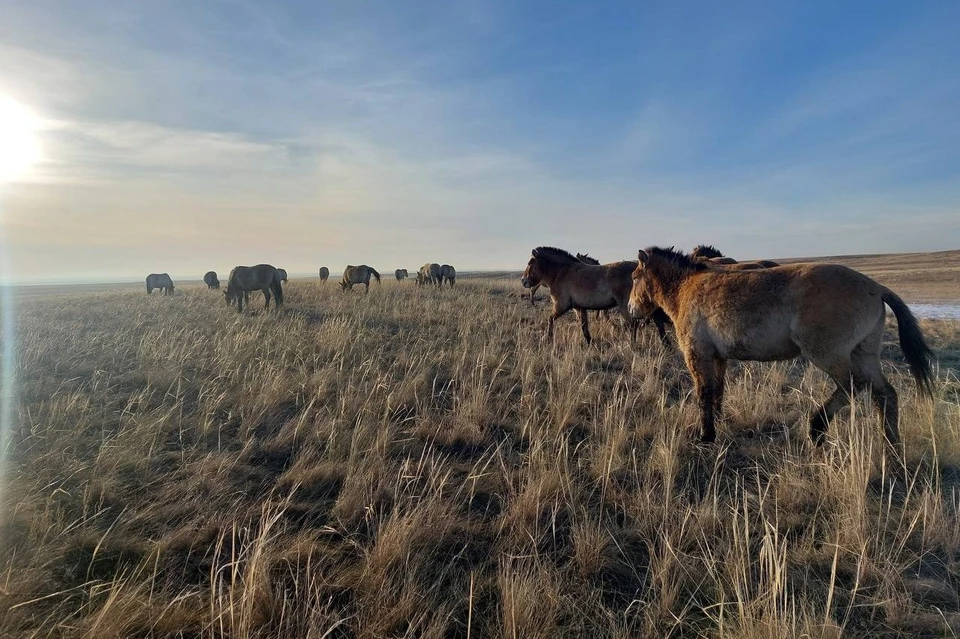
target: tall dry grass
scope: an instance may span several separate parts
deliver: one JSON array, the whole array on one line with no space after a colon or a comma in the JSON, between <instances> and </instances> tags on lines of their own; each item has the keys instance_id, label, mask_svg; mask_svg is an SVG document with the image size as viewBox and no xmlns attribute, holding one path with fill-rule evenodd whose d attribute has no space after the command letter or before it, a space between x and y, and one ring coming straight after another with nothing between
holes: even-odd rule
<instances>
[{"instance_id":1,"label":"tall dry grass","mask_svg":"<svg viewBox=\"0 0 960 639\"><path fill-rule=\"evenodd\" d=\"M409 282L386 282L366 296L307 281L292 281L281 314L237 313L199 286L170 299L127 293L25 300L15 311L17 334L2 337L15 351L14 421L7 436L0 536L0 636L193 637L703 636L726 637L954 636L960 632L960 410L957 371L960 325L924 324L945 363L935 401L918 400L890 330L889 371L901 395L905 462L884 461L880 426L864 402L830 428L828 447L816 451L807 444L806 414L829 393L824 376L798 363L731 366L726 413L716 445L702 449L691 442L696 413L682 359L647 333L635 352L618 322L593 321L599 347L584 347L576 321L560 322L555 348L541 343L544 312L519 299L517 283L464 281L454 290L419 290Z\"/></svg>"}]
</instances>

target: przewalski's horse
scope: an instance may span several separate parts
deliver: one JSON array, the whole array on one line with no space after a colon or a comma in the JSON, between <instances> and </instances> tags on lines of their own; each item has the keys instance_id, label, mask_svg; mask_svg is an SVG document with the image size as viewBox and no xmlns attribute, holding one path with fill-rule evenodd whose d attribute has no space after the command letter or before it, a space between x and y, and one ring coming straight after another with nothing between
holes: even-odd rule
<instances>
[{"instance_id":1,"label":"przewalski's horse","mask_svg":"<svg viewBox=\"0 0 960 639\"><path fill-rule=\"evenodd\" d=\"M739 262L733 258L724 256L721 252L712 245L699 245L691 251L690 256L694 258L703 260L713 265L719 265L728 267L734 270L752 270L780 266L780 264L771 260L763 260L744 262Z\"/></svg>"},{"instance_id":2,"label":"przewalski's horse","mask_svg":"<svg viewBox=\"0 0 960 639\"><path fill-rule=\"evenodd\" d=\"M408 277L408 273L407 269L395 269L395 277L397 281L402 281Z\"/></svg>"},{"instance_id":3,"label":"przewalski's horse","mask_svg":"<svg viewBox=\"0 0 960 639\"><path fill-rule=\"evenodd\" d=\"M553 305L553 310L548 322L547 337L552 340L555 320L573 308L577 310L584 338L589 345L593 341L589 331L587 311L617 308L630 326L632 343L636 343L638 322L629 315L627 307L630 293L630 275L636 266L636 262L619 262L599 266L586 264L562 249L542 246L534 249L521 279L522 286L529 289L540 284L548 285Z\"/></svg>"},{"instance_id":4,"label":"przewalski's horse","mask_svg":"<svg viewBox=\"0 0 960 639\"><path fill-rule=\"evenodd\" d=\"M378 284L381 282L380 274L374 269L366 265L347 265L340 283L342 291L351 290L354 284L364 284L366 288L366 293L368 293L371 276L375 278Z\"/></svg>"},{"instance_id":5,"label":"przewalski's horse","mask_svg":"<svg viewBox=\"0 0 960 639\"><path fill-rule=\"evenodd\" d=\"M319 270L319 275L321 282L326 283L329 277L330 272L328 267L321 267Z\"/></svg>"},{"instance_id":6,"label":"przewalski's horse","mask_svg":"<svg viewBox=\"0 0 960 639\"><path fill-rule=\"evenodd\" d=\"M148 295L151 294L154 289L163 289L163 295L174 295L174 285L170 277L167 273L155 274L149 274L146 278L146 287Z\"/></svg>"},{"instance_id":7,"label":"przewalski's horse","mask_svg":"<svg viewBox=\"0 0 960 639\"><path fill-rule=\"evenodd\" d=\"M227 287L224 292L225 300L228 306L236 302L238 312L242 311L244 301L249 301L248 292L259 290L263 292L265 300L265 310L268 310L272 292L275 302L275 307L279 308L283 303L283 294L280 275L278 269L268 264L260 264L253 266L238 266L231 270L228 280Z\"/></svg>"},{"instance_id":8,"label":"przewalski's horse","mask_svg":"<svg viewBox=\"0 0 960 639\"><path fill-rule=\"evenodd\" d=\"M203 281L208 287L208 289L220 289L220 282L215 271L208 271L203 277Z\"/></svg>"},{"instance_id":9,"label":"przewalski's horse","mask_svg":"<svg viewBox=\"0 0 960 639\"><path fill-rule=\"evenodd\" d=\"M417 277L418 285L424 285L428 284L437 286L439 288L442 284L442 269L440 265L435 263L425 263L420 269Z\"/></svg>"},{"instance_id":10,"label":"przewalski's horse","mask_svg":"<svg viewBox=\"0 0 960 639\"><path fill-rule=\"evenodd\" d=\"M440 286L446 281L452 288L455 284L456 278L456 271L454 267L448 264L442 264L441 269Z\"/></svg>"},{"instance_id":11,"label":"przewalski's horse","mask_svg":"<svg viewBox=\"0 0 960 639\"><path fill-rule=\"evenodd\" d=\"M645 316L658 307L664 310L675 326L677 339L693 379L701 413L701 441L709 442L715 439L715 420L722 407L727 360L760 361L786 360L802 356L828 374L837 387L829 399L810 416L810 436L815 444L821 444L832 416L849 404L851 383L858 390L870 389L883 419L886 439L892 448L899 442L897 393L882 373L880 358L885 322L885 303L893 310L898 324L900 345L906 361L922 393L932 393L931 352L914 316L900 297L868 277L845 266L829 264L800 264L748 271L715 268L672 249L654 247L639 251L630 299L630 313L636 317Z\"/></svg>"}]
</instances>

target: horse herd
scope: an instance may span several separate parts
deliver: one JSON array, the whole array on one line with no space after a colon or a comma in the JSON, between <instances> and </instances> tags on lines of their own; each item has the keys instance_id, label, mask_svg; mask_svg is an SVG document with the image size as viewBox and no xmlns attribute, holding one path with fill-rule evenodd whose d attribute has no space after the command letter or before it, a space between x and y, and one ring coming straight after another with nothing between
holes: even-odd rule
<instances>
[{"instance_id":1,"label":"horse herd","mask_svg":"<svg viewBox=\"0 0 960 639\"><path fill-rule=\"evenodd\" d=\"M707 443L716 439L716 422L722 412L727 361L777 361L803 357L830 376L836 387L832 395L810 415L810 438L820 446L832 417L849 404L852 391L869 391L881 416L888 448L896 454L899 443L898 394L883 374L880 357L888 305L897 319L899 341L905 360L922 394L932 395L934 377L931 364L933 354L912 312L899 296L867 276L842 265L803 263L784 265L768 260L741 262L725 256L712 246L700 245L688 254L669 248L652 247L638 252L638 260L603 264L588 255L546 246L534 248L520 281L530 292L531 305L540 286L549 289L552 305L545 336L552 341L555 319L575 309L585 341L592 343L587 312L617 310L630 328L634 347L640 323L653 322L663 343L668 345L667 328L671 326L693 380L700 413L700 441ZM267 264L234 267L224 292L227 305L236 304L239 312L252 291L262 290L268 310L271 297L281 306L286 272ZM452 266L427 262L416 274L417 286L455 286L456 272ZM345 292L362 283L368 293L371 278L381 281L379 272L367 265L347 265L340 286ZM171 295L175 287L168 274L150 274L146 281L148 294L158 288ZM203 277L209 289L221 286L212 270ZM407 269L395 270L398 282L408 277ZM325 266L318 271L324 283L330 275Z\"/></svg>"},{"instance_id":2,"label":"horse herd","mask_svg":"<svg viewBox=\"0 0 960 639\"><path fill-rule=\"evenodd\" d=\"M224 294L227 305L237 304L238 311L242 311L243 303L249 303L249 292L262 291L265 299L265 309L269 309L271 297L275 300L276 307L283 304L283 292L281 284L288 281L286 270L267 264L260 264L253 266L238 266L231 270ZM457 272L453 266L446 264L426 263L418 272L416 282L418 286L433 285L440 287L445 283L454 286ZM363 284L368 294L371 279L381 282L381 274L369 265L346 265L340 284L342 291L352 290L355 284ZM146 276L146 285L148 296L155 290L161 290L163 295L173 295L175 287L168 273L154 273ZM208 289L220 289L221 284L216 271L208 271L202 278ZM320 282L326 283L330 274L329 268L324 266L319 269ZM395 275L398 282L408 278L408 269L396 269Z\"/></svg>"},{"instance_id":3,"label":"horse herd","mask_svg":"<svg viewBox=\"0 0 960 639\"><path fill-rule=\"evenodd\" d=\"M662 339L666 340L665 327L670 324L693 380L700 413L700 440L707 443L716 439L715 423L722 409L727 361L776 361L803 357L830 376L836 387L831 397L810 416L810 437L817 446L823 442L828 425L835 414L849 404L852 391L869 391L881 416L889 450L899 452L898 394L883 374L880 357L888 305L896 317L901 350L921 393L931 397L934 377L930 361L934 358L914 315L900 297L867 276L843 265L802 263L783 266L769 260L742 263L725 257L712 247L700 246L688 255L672 248L652 247L638 252L638 261L622 261L602 265L587 261L589 257L546 246L534 249L520 282L531 291L548 286L554 307L547 324L547 337L552 338L554 320L573 309L577 311L585 341L590 342L588 310L618 309L632 330L633 343L640 321L654 320Z\"/></svg>"}]
</instances>

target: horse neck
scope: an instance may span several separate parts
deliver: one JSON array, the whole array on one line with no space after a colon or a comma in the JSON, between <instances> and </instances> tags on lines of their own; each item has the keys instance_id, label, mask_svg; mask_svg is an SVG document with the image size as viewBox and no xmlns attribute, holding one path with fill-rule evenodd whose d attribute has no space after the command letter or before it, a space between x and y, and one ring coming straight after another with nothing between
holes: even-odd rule
<instances>
[{"instance_id":1,"label":"horse neck","mask_svg":"<svg viewBox=\"0 0 960 639\"><path fill-rule=\"evenodd\" d=\"M694 273L669 265L664 265L655 272L651 288L653 301L673 319L678 316L680 303L680 290L684 281Z\"/></svg>"},{"instance_id":2,"label":"horse neck","mask_svg":"<svg viewBox=\"0 0 960 639\"><path fill-rule=\"evenodd\" d=\"M554 284L568 271L571 266L582 263L578 261L567 264L556 262L552 262L549 269L540 269L542 275L540 281L553 290Z\"/></svg>"}]
</instances>

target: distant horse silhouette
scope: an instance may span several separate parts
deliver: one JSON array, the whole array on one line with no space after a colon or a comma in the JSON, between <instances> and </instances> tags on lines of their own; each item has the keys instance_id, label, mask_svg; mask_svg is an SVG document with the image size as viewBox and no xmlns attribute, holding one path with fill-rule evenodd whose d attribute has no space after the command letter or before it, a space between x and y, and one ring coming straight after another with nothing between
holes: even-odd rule
<instances>
[{"instance_id":1,"label":"distant horse silhouette","mask_svg":"<svg viewBox=\"0 0 960 639\"><path fill-rule=\"evenodd\" d=\"M209 271L204 275L203 279L204 283L208 285L208 289L220 289L220 283L217 276L216 271Z\"/></svg>"},{"instance_id":2,"label":"distant horse silhouette","mask_svg":"<svg viewBox=\"0 0 960 639\"><path fill-rule=\"evenodd\" d=\"M636 262L620 262L604 265L590 265L584 263L566 251L552 247L542 246L534 249L521 279L522 286L529 289L542 283L549 287L553 305L553 311L548 322L547 337L552 340L555 320L572 309L576 310L579 317L584 338L589 345L592 339L589 331L587 311L617 308L631 329L631 341L635 345L638 323L627 311L631 285L630 276L636 266Z\"/></svg>"},{"instance_id":3,"label":"distant horse silhouette","mask_svg":"<svg viewBox=\"0 0 960 639\"><path fill-rule=\"evenodd\" d=\"M365 293L369 293L370 277L374 277L379 284L381 280L380 274L374 269L366 265L348 265L345 269L340 283L342 291L351 290L354 284L365 284Z\"/></svg>"},{"instance_id":4,"label":"distant horse silhouette","mask_svg":"<svg viewBox=\"0 0 960 639\"><path fill-rule=\"evenodd\" d=\"M147 276L146 279L146 287L148 295L151 294L154 289L163 289L163 295L174 295L174 285L170 277L167 273L162 273L158 274L154 273Z\"/></svg>"},{"instance_id":5,"label":"distant horse silhouette","mask_svg":"<svg viewBox=\"0 0 960 639\"><path fill-rule=\"evenodd\" d=\"M395 277L397 281L402 281L408 277L408 273L407 269L395 269Z\"/></svg>"},{"instance_id":6,"label":"distant horse silhouette","mask_svg":"<svg viewBox=\"0 0 960 639\"><path fill-rule=\"evenodd\" d=\"M837 386L832 396L810 416L810 437L819 446L834 414L849 404L851 382L857 390L871 389L875 404L883 417L886 440L891 447L899 443L897 393L882 373L880 358L886 317L884 303L891 308L897 319L901 349L921 392L930 394L933 376L930 363L932 354L913 314L898 295L866 276L845 266L830 264L798 264L751 271L738 271L713 267L675 250L655 247L639 251L630 298L630 313L635 317L646 316L659 306L670 317L694 383L701 413L701 441L709 442L715 439L715 420L722 407L727 360L772 361L803 357L828 374Z\"/></svg>"},{"instance_id":7,"label":"distant horse silhouette","mask_svg":"<svg viewBox=\"0 0 960 639\"><path fill-rule=\"evenodd\" d=\"M319 269L319 275L321 282L325 283L328 279L330 274L329 268L324 266Z\"/></svg>"},{"instance_id":8,"label":"distant horse silhouette","mask_svg":"<svg viewBox=\"0 0 960 639\"><path fill-rule=\"evenodd\" d=\"M452 288L455 284L456 278L456 271L454 267L448 264L442 264L441 267L441 287L443 282L447 282Z\"/></svg>"},{"instance_id":9,"label":"distant horse silhouette","mask_svg":"<svg viewBox=\"0 0 960 639\"><path fill-rule=\"evenodd\" d=\"M282 268L278 268L276 269L280 278L281 282L286 283L288 282L287 276L287 272Z\"/></svg>"},{"instance_id":10,"label":"distant horse silhouette","mask_svg":"<svg viewBox=\"0 0 960 639\"><path fill-rule=\"evenodd\" d=\"M265 310L268 310L272 292L278 309L283 303L283 294L279 270L268 264L259 264L254 266L238 266L231 270L228 280L227 287L224 292L225 300L229 307L236 301L238 313L242 311L244 301L249 301L248 292L259 290L263 292L265 300Z\"/></svg>"}]
</instances>

